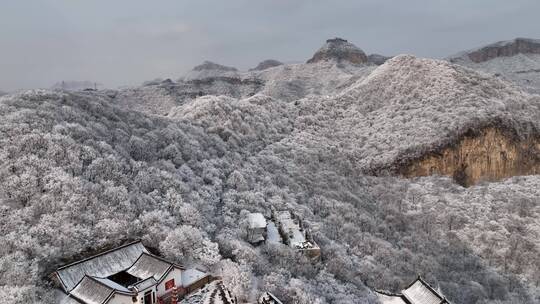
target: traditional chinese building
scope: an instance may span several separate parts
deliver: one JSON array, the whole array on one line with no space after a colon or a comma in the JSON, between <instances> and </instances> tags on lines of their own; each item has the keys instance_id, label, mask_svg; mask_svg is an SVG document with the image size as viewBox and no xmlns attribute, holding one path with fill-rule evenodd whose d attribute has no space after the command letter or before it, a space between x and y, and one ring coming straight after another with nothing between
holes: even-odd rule
<instances>
[{"instance_id":1,"label":"traditional chinese building","mask_svg":"<svg viewBox=\"0 0 540 304\"><path fill-rule=\"evenodd\" d=\"M204 271L194 268L189 269L152 254L145 248L141 242L137 241L116 248L58 268L51 276L58 286L67 294L62 303L103 304L140 304L175 303L186 295L204 286L214 279Z\"/></svg>"},{"instance_id":2,"label":"traditional chinese building","mask_svg":"<svg viewBox=\"0 0 540 304\"><path fill-rule=\"evenodd\" d=\"M443 295L432 287L419 276L417 279L399 293L388 293L390 292L376 290L376 293L379 299L382 304L450 304Z\"/></svg>"},{"instance_id":3,"label":"traditional chinese building","mask_svg":"<svg viewBox=\"0 0 540 304\"><path fill-rule=\"evenodd\" d=\"M263 214L259 213L250 213L248 216L248 228L247 235L249 243L256 244L265 241L267 233L267 222Z\"/></svg>"}]
</instances>

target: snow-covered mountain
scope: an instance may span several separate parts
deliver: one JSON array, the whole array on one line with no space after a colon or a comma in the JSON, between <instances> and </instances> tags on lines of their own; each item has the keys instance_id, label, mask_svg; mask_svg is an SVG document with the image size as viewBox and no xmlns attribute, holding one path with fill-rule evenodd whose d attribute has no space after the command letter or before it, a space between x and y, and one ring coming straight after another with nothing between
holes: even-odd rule
<instances>
[{"instance_id":1,"label":"snow-covered mountain","mask_svg":"<svg viewBox=\"0 0 540 304\"><path fill-rule=\"evenodd\" d=\"M521 38L508 41L502 41L498 42L454 55L448 58L449 61L491 74L511 81L521 86L530 92L536 93L540 93L540 40Z\"/></svg>"},{"instance_id":2,"label":"snow-covered mountain","mask_svg":"<svg viewBox=\"0 0 540 304\"><path fill-rule=\"evenodd\" d=\"M269 68L278 66L283 65L283 63L279 61L272 59L268 59L261 62L255 67L249 70L252 71L259 71L264 70Z\"/></svg>"},{"instance_id":3,"label":"snow-covered mountain","mask_svg":"<svg viewBox=\"0 0 540 304\"><path fill-rule=\"evenodd\" d=\"M331 41L326 43L313 57L319 59L303 64L293 64L261 63L265 68L258 68L247 71L239 71L233 67L229 67L207 61L199 65L175 82L151 82L144 86L125 89L118 92L116 102L120 105L155 114L165 115L176 105L181 105L202 96L211 95L222 95L237 98L246 98L259 93L278 99L288 101L294 101L310 95L332 95L358 80L368 75L378 65L369 62L366 56L361 57L363 61L358 61L357 55L364 53L352 44L341 39L336 42ZM380 58L375 61L380 63Z\"/></svg>"},{"instance_id":4,"label":"snow-covered mountain","mask_svg":"<svg viewBox=\"0 0 540 304\"><path fill-rule=\"evenodd\" d=\"M398 291L419 274L439 289L451 303L537 303L540 299L539 279L540 231L540 98L501 78L444 61L401 55L374 65L346 41L329 41L310 63L278 65L246 72L209 62L201 64L177 81L158 79L130 89L93 91L35 90L0 97L0 232L0 293L14 303L52 303L54 298L48 274L58 266L91 253L137 239L171 259L205 266L218 273L240 303L249 302L254 294L270 291L286 303L378 303L373 289ZM245 218L250 211L269 215L271 210L293 210L321 249L322 260L317 264L288 246L278 244L251 245L246 239ZM332 44L347 45L336 52L328 49Z\"/></svg>"}]
</instances>

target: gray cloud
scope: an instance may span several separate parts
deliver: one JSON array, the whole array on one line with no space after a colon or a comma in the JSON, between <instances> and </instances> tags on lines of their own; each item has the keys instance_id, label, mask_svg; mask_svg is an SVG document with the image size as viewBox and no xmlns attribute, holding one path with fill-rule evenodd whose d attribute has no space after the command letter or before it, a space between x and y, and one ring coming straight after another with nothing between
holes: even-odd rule
<instances>
[{"instance_id":1,"label":"gray cloud","mask_svg":"<svg viewBox=\"0 0 540 304\"><path fill-rule=\"evenodd\" d=\"M202 60L211 60L245 69L264 59L273 58L285 61L304 61L329 37L338 36L348 39L370 53L375 52L385 54L411 53L419 56L440 58L462 50L488 43L520 36L540 38L540 25L536 15L540 8L540 2L533 0L506 1L502 0L419 0L397 1L380 0L348 1L271 0L189 1L166 0L160 1L127 0L107 1L58 0L12 1L3 2L0 12L0 89L9 90L22 88L47 87L60 80L93 80L112 86L136 84L156 77L178 77Z\"/></svg>"}]
</instances>

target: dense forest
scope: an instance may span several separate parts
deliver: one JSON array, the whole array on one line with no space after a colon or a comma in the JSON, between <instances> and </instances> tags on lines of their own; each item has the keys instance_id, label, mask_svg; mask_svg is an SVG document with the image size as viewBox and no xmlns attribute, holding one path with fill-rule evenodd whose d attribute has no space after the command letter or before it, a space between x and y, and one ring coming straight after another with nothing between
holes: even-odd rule
<instances>
[{"instance_id":1,"label":"dense forest","mask_svg":"<svg viewBox=\"0 0 540 304\"><path fill-rule=\"evenodd\" d=\"M185 264L202 265L222 276L227 287L242 301L253 301L262 291L271 291L286 303L378 303L373 288L397 292L420 274L454 303L536 303L540 302L540 176L519 176L495 183L485 182L465 189L448 177L434 176L404 180L387 169L402 158L412 157L456 139L462 132L491 120L500 121L524 138L538 131L540 118L540 96L531 95L504 81L441 61L399 55L365 76L365 66L330 89L289 99L279 97L296 95L286 87L272 81L253 96L204 96L180 101L157 84L118 92L97 91L79 92L35 90L0 97L0 240L0 294L6 303L54 303L58 295L47 276L58 266L87 255L137 238L166 257ZM277 244L253 246L246 241L245 219L248 212L270 213L271 208L292 210L301 216L322 251L322 261L315 263L289 247ZM168 101L166 110L144 112L155 94ZM310 75L325 63L306 65ZM277 66L265 73L279 75L284 66Z\"/></svg>"}]
</instances>

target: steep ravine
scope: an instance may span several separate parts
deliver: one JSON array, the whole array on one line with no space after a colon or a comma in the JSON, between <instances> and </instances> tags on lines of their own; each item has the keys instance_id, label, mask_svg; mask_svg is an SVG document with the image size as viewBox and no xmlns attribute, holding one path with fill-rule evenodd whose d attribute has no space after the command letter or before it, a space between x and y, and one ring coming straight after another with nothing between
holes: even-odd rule
<instances>
[{"instance_id":1,"label":"steep ravine","mask_svg":"<svg viewBox=\"0 0 540 304\"><path fill-rule=\"evenodd\" d=\"M470 132L464 135L456 142L443 148L436 152L431 152L416 159L408 161L398 169L400 175L407 177L413 177L435 175L443 175L453 177L456 182L464 186L470 186L482 181L495 181L514 176L540 174L540 136L536 136L525 139L518 139L495 127L488 127L476 132Z\"/></svg>"}]
</instances>

